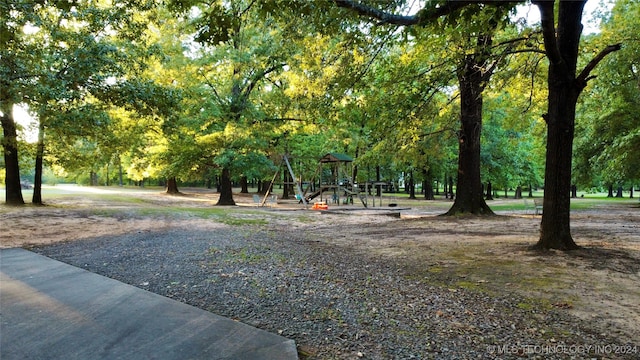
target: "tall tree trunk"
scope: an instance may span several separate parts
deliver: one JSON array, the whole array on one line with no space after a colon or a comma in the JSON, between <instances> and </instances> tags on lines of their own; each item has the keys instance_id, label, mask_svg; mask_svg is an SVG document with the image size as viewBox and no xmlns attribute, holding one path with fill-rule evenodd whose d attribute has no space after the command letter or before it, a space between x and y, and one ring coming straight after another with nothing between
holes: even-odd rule
<instances>
[{"instance_id":1,"label":"tall tree trunk","mask_svg":"<svg viewBox=\"0 0 640 360\"><path fill-rule=\"evenodd\" d=\"M98 186L98 175L95 171L91 170L90 173L90 186ZM144 180L141 181L143 187L144 184Z\"/></svg>"},{"instance_id":2,"label":"tall tree trunk","mask_svg":"<svg viewBox=\"0 0 640 360\"><path fill-rule=\"evenodd\" d=\"M220 197L216 205L236 205L233 199L232 186L230 171L228 167L223 167L220 178Z\"/></svg>"},{"instance_id":3,"label":"tall tree trunk","mask_svg":"<svg viewBox=\"0 0 640 360\"><path fill-rule=\"evenodd\" d=\"M548 73L548 112L544 117L547 123L547 141L543 211L540 238L535 247L568 250L578 248L570 233L570 197L572 153L575 125L575 112L577 100L582 88L576 85L576 65L580 34L582 29L581 18L584 1L577 1L567 5L570 2L561 2L557 30L554 28L553 3L538 2L538 5L543 16L543 33L545 37L545 48L550 61Z\"/></svg>"},{"instance_id":4,"label":"tall tree trunk","mask_svg":"<svg viewBox=\"0 0 640 360\"><path fill-rule=\"evenodd\" d=\"M248 188L248 180L246 176L241 176L240 180L241 186L241 193L247 194L249 193Z\"/></svg>"},{"instance_id":5,"label":"tall tree trunk","mask_svg":"<svg viewBox=\"0 0 640 360\"><path fill-rule=\"evenodd\" d=\"M480 215L493 215L493 211L488 207L484 199L480 174L480 139L482 124L482 109L483 101L482 96L483 84L482 63L473 55L469 55L465 59L461 69L458 69L458 76L460 91L460 99L461 113L460 117L461 127L458 138L459 144L458 169L455 202L445 215L454 215L465 213Z\"/></svg>"},{"instance_id":6,"label":"tall tree trunk","mask_svg":"<svg viewBox=\"0 0 640 360\"><path fill-rule=\"evenodd\" d=\"M449 178L449 185L450 199L454 200L453 183L453 178L451 175Z\"/></svg>"},{"instance_id":7,"label":"tall tree trunk","mask_svg":"<svg viewBox=\"0 0 640 360\"><path fill-rule=\"evenodd\" d=\"M17 135L16 125L13 116L13 104L2 100L0 111L2 115L0 119L2 124L4 138L2 142L4 153L5 171L6 175L5 180L5 200L7 205L24 205L24 201L21 189L20 178L18 150Z\"/></svg>"},{"instance_id":8,"label":"tall tree trunk","mask_svg":"<svg viewBox=\"0 0 640 360\"><path fill-rule=\"evenodd\" d=\"M358 167L357 163L356 165L355 163L352 168L351 184L354 185L357 183ZM354 159L356 162L359 157L359 146L356 146ZM362 134L364 126L362 126L360 133Z\"/></svg>"},{"instance_id":9,"label":"tall tree trunk","mask_svg":"<svg viewBox=\"0 0 640 360\"><path fill-rule=\"evenodd\" d=\"M171 177L167 179L167 184L166 193L169 194L175 195L180 193L177 185L177 181L176 177Z\"/></svg>"},{"instance_id":10,"label":"tall tree trunk","mask_svg":"<svg viewBox=\"0 0 640 360\"><path fill-rule=\"evenodd\" d=\"M119 187L123 187L123 171L121 159L120 155L118 155L118 171Z\"/></svg>"},{"instance_id":11,"label":"tall tree trunk","mask_svg":"<svg viewBox=\"0 0 640 360\"><path fill-rule=\"evenodd\" d=\"M433 187L433 178L431 174L431 170L429 169L430 170L423 169L423 173L424 183L423 188L424 192L424 196L426 200L435 200L435 197Z\"/></svg>"},{"instance_id":12,"label":"tall tree trunk","mask_svg":"<svg viewBox=\"0 0 640 360\"><path fill-rule=\"evenodd\" d=\"M623 196L623 189L622 185L619 185L616 192L616 196L614 197L618 198L622 198Z\"/></svg>"},{"instance_id":13,"label":"tall tree trunk","mask_svg":"<svg viewBox=\"0 0 640 360\"><path fill-rule=\"evenodd\" d=\"M378 182L378 184L381 180L381 177L380 166L376 166L376 182ZM376 196L379 197L381 196L381 187L379 186L375 186L376 188Z\"/></svg>"},{"instance_id":14,"label":"tall tree trunk","mask_svg":"<svg viewBox=\"0 0 640 360\"><path fill-rule=\"evenodd\" d=\"M572 86L573 82L566 78L566 74L560 73L558 68L552 64L549 70L549 100L548 108L549 112L546 118L548 127L547 136L546 165L545 174L543 211L540 237L537 247L567 250L579 248L571 236L570 227L570 197L572 152L574 132L575 108L579 92Z\"/></svg>"},{"instance_id":15,"label":"tall tree trunk","mask_svg":"<svg viewBox=\"0 0 640 360\"><path fill-rule=\"evenodd\" d=\"M485 199L486 200L494 200L493 197L493 191L491 182L489 181L487 184Z\"/></svg>"},{"instance_id":16,"label":"tall tree trunk","mask_svg":"<svg viewBox=\"0 0 640 360\"><path fill-rule=\"evenodd\" d=\"M516 188L514 196L514 199L522 199L522 188L519 184Z\"/></svg>"},{"instance_id":17,"label":"tall tree trunk","mask_svg":"<svg viewBox=\"0 0 640 360\"><path fill-rule=\"evenodd\" d=\"M35 164L34 189L33 190L32 203L38 205L43 205L42 194L42 177L43 169L44 143L44 135L45 127L41 118L39 125L38 134L38 139L36 151Z\"/></svg>"},{"instance_id":18,"label":"tall tree trunk","mask_svg":"<svg viewBox=\"0 0 640 360\"><path fill-rule=\"evenodd\" d=\"M581 21L585 1L561 1L557 10L558 18L555 22L556 9L553 1L533 0L541 12L541 22L546 54L549 61L548 80L548 112L544 117L547 123L547 140L543 212L540 236L536 248L568 250L579 248L570 234L570 201L572 154L575 125L576 102L590 77L590 73L607 54L620 49L619 45L608 47L590 61L578 76L576 71L580 38L583 27Z\"/></svg>"},{"instance_id":19,"label":"tall tree trunk","mask_svg":"<svg viewBox=\"0 0 640 360\"><path fill-rule=\"evenodd\" d=\"M282 198L285 199L289 199L289 195L292 191L291 190L291 185L290 185L293 181L291 178L291 176L288 171L286 171L286 170L282 172L283 178L283 184L284 182Z\"/></svg>"},{"instance_id":20,"label":"tall tree trunk","mask_svg":"<svg viewBox=\"0 0 640 360\"><path fill-rule=\"evenodd\" d=\"M110 178L109 167L110 163L108 162L106 165L106 172L105 176L106 180L105 179L106 184L105 184L108 188L110 185Z\"/></svg>"},{"instance_id":21,"label":"tall tree trunk","mask_svg":"<svg viewBox=\"0 0 640 360\"><path fill-rule=\"evenodd\" d=\"M608 193L607 197L609 198L613 198L614 197L613 192L613 184L609 184L608 187Z\"/></svg>"},{"instance_id":22,"label":"tall tree trunk","mask_svg":"<svg viewBox=\"0 0 640 360\"><path fill-rule=\"evenodd\" d=\"M260 194L264 195L271 191L271 185L270 181L266 180L261 180L258 182L258 186L257 193Z\"/></svg>"},{"instance_id":23,"label":"tall tree trunk","mask_svg":"<svg viewBox=\"0 0 640 360\"><path fill-rule=\"evenodd\" d=\"M443 183L443 190L446 199L449 199L449 195L448 184L447 177L446 174Z\"/></svg>"},{"instance_id":24,"label":"tall tree trunk","mask_svg":"<svg viewBox=\"0 0 640 360\"><path fill-rule=\"evenodd\" d=\"M410 171L409 188L409 199L416 199L415 192L415 184L413 175L413 171Z\"/></svg>"}]
</instances>

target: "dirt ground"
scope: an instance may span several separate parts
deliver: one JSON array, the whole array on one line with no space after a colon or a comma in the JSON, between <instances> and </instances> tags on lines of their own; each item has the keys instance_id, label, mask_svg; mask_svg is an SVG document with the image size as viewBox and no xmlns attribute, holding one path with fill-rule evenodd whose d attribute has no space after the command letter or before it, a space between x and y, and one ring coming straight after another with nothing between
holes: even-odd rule
<instances>
[{"instance_id":1,"label":"dirt ground","mask_svg":"<svg viewBox=\"0 0 640 360\"><path fill-rule=\"evenodd\" d=\"M352 248L405 264L418 276L422 273L436 274L444 286L469 288L490 293L511 292L526 296L529 301L521 306L541 306L561 309L590 322L598 331L618 337L640 347L640 211L638 201L605 202L572 213L571 225L574 238L583 249L569 252L550 251L544 252L529 250L537 240L541 216L516 210L499 212L499 216L487 218L467 217L450 218L437 216L447 209L447 202L402 202L398 207L364 211L361 205L330 207L341 211L325 213L310 210L306 211L294 201L282 201L274 208L255 208L250 195L235 195L238 205L226 211L239 219L254 218L268 218L267 226L301 227L321 234L319 241ZM121 234L179 226L205 229L220 226L207 217L193 215L197 209L210 209L217 199L216 193L192 189L182 196L168 196L156 191L129 191L71 188L59 190L47 200L47 206L10 207L0 204L0 248L25 247L68 241L77 241L105 235ZM151 211L158 208L168 211ZM389 216L399 213L401 217Z\"/></svg>"}]
</instances>

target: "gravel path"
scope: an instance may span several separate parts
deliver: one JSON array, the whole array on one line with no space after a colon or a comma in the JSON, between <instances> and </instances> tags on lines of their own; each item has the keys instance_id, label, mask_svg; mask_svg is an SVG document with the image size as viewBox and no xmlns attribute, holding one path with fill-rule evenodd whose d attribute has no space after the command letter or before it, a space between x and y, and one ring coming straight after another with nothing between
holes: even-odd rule
<instances>
[{"instance_id":1,"label":"gravel path","mask_svg":"<svg viewBox=\"0 0 640 360\"><path fill-rule=\"evenodd\" d=\"M302 359L519 359L523 358L556 359L633 359L639 356L617 354L613 351L640 345L625 343L609 335L596 333L588 323L571 316L559 309L548 309L529 304L527 299L510 294L497 295L458 287L441 274L425 271L421 265L364 251L360 248L340 246L324 240L336 235L330 232L332 218L328 216L323 225L311 223L294 227L275 224L244 226L210 225L206 227L183 226L178 222L157 230L145 230L130 234L98 237L90 240L56 244L32 249L41 254L284 336L296 340Z\"/></svg>"}]
</instances>

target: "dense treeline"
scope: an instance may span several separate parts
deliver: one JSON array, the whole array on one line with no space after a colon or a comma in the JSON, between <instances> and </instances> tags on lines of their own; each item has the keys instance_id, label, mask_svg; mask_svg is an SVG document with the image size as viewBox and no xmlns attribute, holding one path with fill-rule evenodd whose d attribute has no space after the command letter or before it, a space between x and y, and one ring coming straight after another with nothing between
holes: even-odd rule
<instances>
[{"instance_id":1,"label":"dense treeline","mask_svg":"<svg viewBox=\"0 0 640 360\"><path fill-rule=\"evenodd\" d=\"M456 199L449 213L492 214L484 199L499 190L545 187L545 207L540 246L567 249L575 247L568 230L569 188L631 188L640 178L637 152L640 147L640 66L637 14L639 3L629 0L618 0L610 13L601 13L601 32L581 35L582 2L519 4L541 9L542 23L530 25L516 16L515 3L427 1L418 13L406 1L255 1L85 2L1 1L0 65L3 160L7 204L23 204L20 180L29 179L35 183L33 203L42 203L41 179L61 179L98 185L153 182L167 185L168 192L177 192L179 183L218 187L221 205L234 204L232 186L254 181L269 182L285 153L291 158L297 174L304 180L314 179L318 158L328 152L346 153L355 159L350 182L403 180L407 186L422 184L425 198L432 198L435 184L455 183ZM14 106L27 107L36 121L37 143L28 143L19 135L26 132L14 118Z\"/></svg>"}]
</instances>

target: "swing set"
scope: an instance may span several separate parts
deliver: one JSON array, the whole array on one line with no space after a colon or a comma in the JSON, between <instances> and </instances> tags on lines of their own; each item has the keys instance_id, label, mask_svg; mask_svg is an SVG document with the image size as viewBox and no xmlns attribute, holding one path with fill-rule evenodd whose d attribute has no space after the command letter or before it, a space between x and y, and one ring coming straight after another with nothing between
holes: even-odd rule
<instances>
[{"instance_id":1,"label":"swing set","mask_svg":"<svg viewBox=\"0 0 640 360\"><path fill-rule=\"evenodd\" d=\"M365 208L368 207L368 198L371 197L375 208L375 197L368 195L369 191L369 183L365 183L365 187L363 192L356 184L352 184L350 177L351 172L350 167L353 159L346 154L334 153L328 153L319 159L319 163L315 173L312 179L303 190L303 184L301 179L296 177L287 154L283 155L282 160L272 179L269 187L269 191L265 194L260 204L262 207L270 198L270 191L284 163L294 183L285 182L284 185L295 185L295 198L307 209L313 201L312 209L321 210L328 210L328 202L339 205L342 201L343 204L353 204L354 197L358 198L362 203ZM373 187L386 185L386 183L373 183ZM319 197L319 201L313 200ZM320 180L316 183L317 177ZM380 198L380 204L383 202Z\"/></svg>"}]
</instances>

